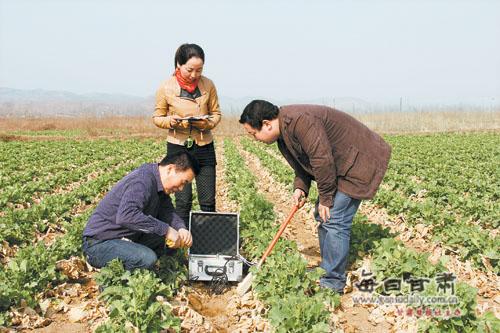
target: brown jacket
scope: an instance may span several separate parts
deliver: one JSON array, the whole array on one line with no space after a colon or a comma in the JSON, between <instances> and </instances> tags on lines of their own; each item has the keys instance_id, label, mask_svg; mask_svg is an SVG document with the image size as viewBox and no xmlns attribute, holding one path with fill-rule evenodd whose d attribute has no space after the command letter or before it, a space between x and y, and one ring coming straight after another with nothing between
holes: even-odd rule
<instances>
[{"instance_id":1,"label":"brown jacket","mask_svg":"<svg viewBox=\"0 0 500 333\"><path fill-rule=\"evenodd\" d=\"M189 135L189 126L172 128L170 124L172 115L178 115L182 117L192 116L211 115L212 117L208 119L209 127L201 131L193 127L191 135L197 144L201 146L211 143L213 139L211 131L220 121L221 115L216 88L211 80L203 76L199 80L198 87L202 95L194 100L189 98L180 97L181 89L175 77L174 75L161 84L156 94L156 105L153 117L153 121L156 126L168 130L167 141L176 144L183 144Z\"/></svg>"},{"instance_id":2,"label":"brown jacket","mask_svg":"<svg viewBox=\"0 0 500 333\"><path fill-rule=\"evenodd\" d=\"M391 148L380 136L346 113L325 106L313 105L290 105L281 107L279 113L280 138L278 140L278 147L295 172L294 188L302 189L305 193L309 192L311 180L316 180L318 187L320 204L332 208L334 195L337 189L356 199L369 199L374 196L385 174L391 154Z\"/></svg>"}]
</instances>

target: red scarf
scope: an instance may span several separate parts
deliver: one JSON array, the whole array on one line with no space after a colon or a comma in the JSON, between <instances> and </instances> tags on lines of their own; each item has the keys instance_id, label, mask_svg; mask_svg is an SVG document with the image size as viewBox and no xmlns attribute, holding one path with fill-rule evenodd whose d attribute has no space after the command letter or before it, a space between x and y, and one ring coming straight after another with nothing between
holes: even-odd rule
<instances>
[{"instance_id":1,"label":"red scarf","mask_svg":"<svg viewBox=\"0 0 500 333\"><path fill-rule=\"evenodd\" d=\"M179 68L176 68L175 73L176 78L181 88L189 92L189 93L193 93L198 85L199 79L196 80L192 82L188 82L190 81L184 79L181 75L180 70Z\"/></svg>"}]
</instances>

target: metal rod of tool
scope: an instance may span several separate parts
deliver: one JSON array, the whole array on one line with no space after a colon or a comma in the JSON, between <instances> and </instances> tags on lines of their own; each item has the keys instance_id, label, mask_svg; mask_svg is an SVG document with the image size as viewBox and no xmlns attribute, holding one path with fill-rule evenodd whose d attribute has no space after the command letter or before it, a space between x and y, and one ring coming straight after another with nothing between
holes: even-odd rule
<instances>
[{"instance_id":1,"label":"metal rod of tool","mask_svg":"<svg viewBox=\"0 0 500 333\"><path fill-rule=\"evenodd\" d=\"M274 247L284 231L298 209L298 205L295 205L285 221L282 223L279 229L275 235L273 239L264 253L261 258L257 265L258 269L261 266L271 252Z\"/></svg>"},{"instance_id":2,"label":"metal rod of tool","mask_svg":"<svg viewBox=\"0 0 500 333\"><path fill-rule=\"evenodd\" d=\"M293 208L286 220L282 223L278 231L271 242L259 261L257 265L257 269L259 269L266 259L271 252L277 242L298 209L298 204L293 206ZM241 296L250 290L253 280L253 274L249 273L242 282L238 285L237 289L237 293ZM299 201L300 203L300 198Z\"/></svg>"}]
</instances>

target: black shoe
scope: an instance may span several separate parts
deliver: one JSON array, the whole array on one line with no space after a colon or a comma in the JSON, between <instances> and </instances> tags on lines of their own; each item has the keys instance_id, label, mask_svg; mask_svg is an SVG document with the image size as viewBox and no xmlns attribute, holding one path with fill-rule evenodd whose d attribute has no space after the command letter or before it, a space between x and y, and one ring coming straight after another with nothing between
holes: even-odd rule
<instances>
[{"instance_id":1,"label":"black shoe","mask_svg":"<svg viewBox=\"0 0 500 333\"><path fill-rule=\"evenodd\" d=\"M320 282L319 284L320 288L328 289L340 295L340 296L344 295L344 291L342 290L338 290L323 284L323 283Z\"/></svg>"}]
</instances>

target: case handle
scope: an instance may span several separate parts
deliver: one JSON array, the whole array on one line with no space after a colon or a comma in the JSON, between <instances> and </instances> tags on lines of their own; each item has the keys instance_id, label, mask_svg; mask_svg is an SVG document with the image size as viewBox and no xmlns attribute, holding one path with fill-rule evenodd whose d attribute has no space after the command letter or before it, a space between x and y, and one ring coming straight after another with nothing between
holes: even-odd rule
<instances>
[{"instance_id":1,"label":"case handle","mask_svg":"<svg viewBox=\"0 0 500 333\"><path fill-rule=\"evenodd\" d=\"M205 273L210 276L214 276L217 277L222 276L226 274L226 266L212 266L209 265L205 266ZM213 269L213 271L210 271L210 269Z\"/></svg>"}]
</instances>

